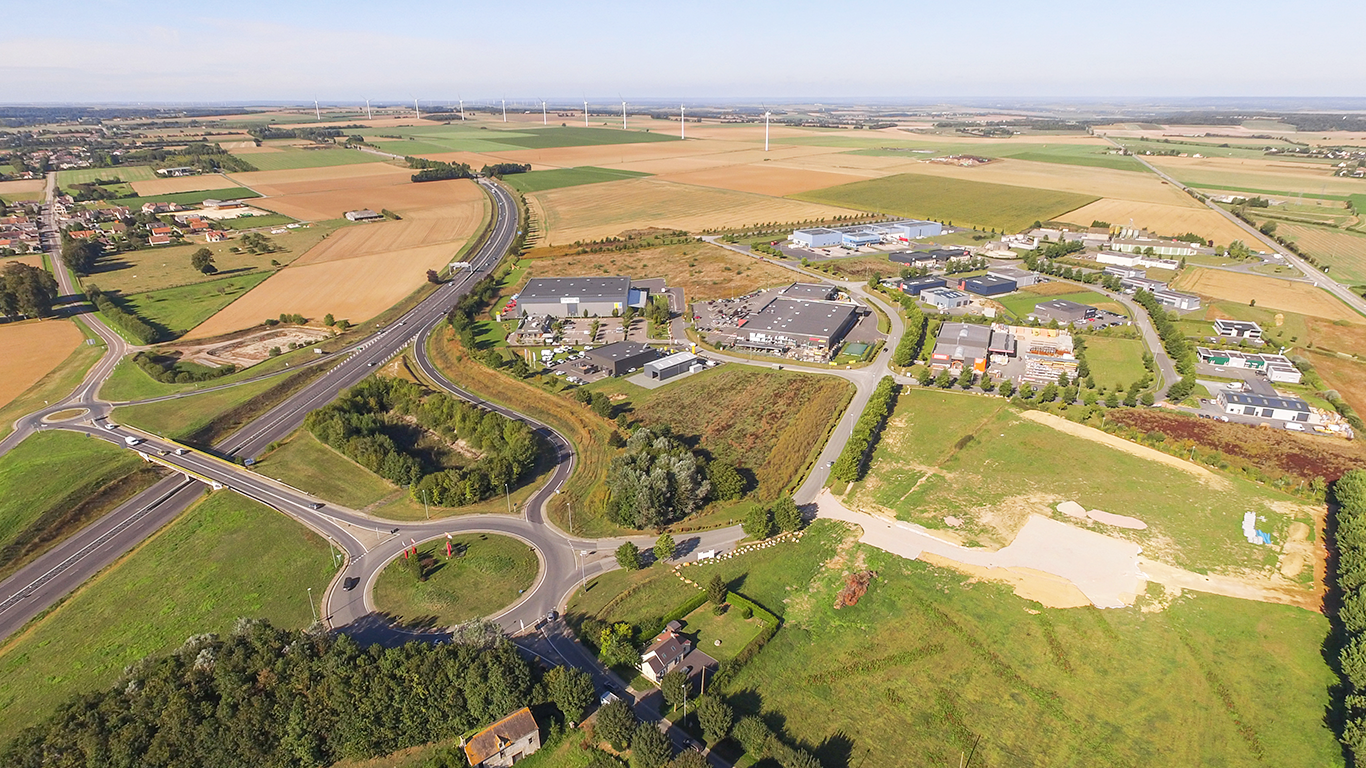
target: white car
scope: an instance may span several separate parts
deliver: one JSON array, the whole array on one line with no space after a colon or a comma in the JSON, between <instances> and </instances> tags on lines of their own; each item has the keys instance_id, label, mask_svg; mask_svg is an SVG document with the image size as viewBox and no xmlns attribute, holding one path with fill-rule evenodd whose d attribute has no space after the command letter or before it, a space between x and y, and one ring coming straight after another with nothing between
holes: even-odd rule
<instances>
[{"instance_id":1,"label":"white car","mask_svg":"<svg viewBox=\"0 0 1366 768\"><path fill-rule=\"evenodd\" d=\"M114 423L110 422L104 425L104 428L111 431L117 429L119 425Z\"/></svg>"},{"instance_id":2,"label":"white car","mask_svg":"<svg viewBox=\"0 0 1366 768\"><path fill-rule=\"evenodd\" d=\"M1295 422L1287 422L1285 425L1285 429L1293 431L1304 432L1305 430L1302 424Z\"/></svg>"}]
</instances>

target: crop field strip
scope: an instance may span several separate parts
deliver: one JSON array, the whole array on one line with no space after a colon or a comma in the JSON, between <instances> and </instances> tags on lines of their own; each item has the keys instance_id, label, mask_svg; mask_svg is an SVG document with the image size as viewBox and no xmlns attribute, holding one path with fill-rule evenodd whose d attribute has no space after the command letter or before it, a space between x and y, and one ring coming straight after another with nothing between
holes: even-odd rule
<instances>
[{"instance_id":1,"label":"crop field strip","mask_svg":"<svg viewBox=\"0 0 1366 768\"><path fill-rule=\"evenodd\" d=\"M650 174L632 171L598 168L590 165L576 168L545 170L509 175L503 179L507 184L522 193L536 192L559 188L648 176Z\"/></svg>"},{"instance_id":2,"label":"crop field strip","mask_svg":"<svg viewBox=\"0 0 1366 768\"><path fill-rule=\"evenodd\" d=\"M59 186L64 187L77 183L92 183L99 180L119 179L126 182L149 181L160 179L151 166L118 166L114 167L88 168L57 171L57 182Z\"/></svg>"},{"instance_id":3,"label":"crop field strip","mask_svg":"<svg viewBox=\"0 0 1366 768\"><path fill-rule=\"evenodd\" d=\"M1294 196L1299 194L1342 195L1360 194L1366 187L1366 181L1332 176L1331 168L1267 160L1248 160L1209 158L1154 157L1145 158L1156 167L1184 184L1201 187L1212 185L1271 190L1285 196Z\"/></svg>"},{"instance_id":4,"label":"crop field strip","mask_svg":"<svg viewBox=\"0 0 1366 768\"><path fill-rule=\"evenodd\" d=\"M131 185L139 197L153 197L211 190L221 190L235 186L225 174L211 173L182 177L158 178L133 181Z\"/></svg>"},{"instance_id":5,"label":"crop field strip","mask_svg":"<svg viewBox=\"0 0 1366 768\"><path fill-rule=\"evenodd\" d=\"M1358 233L1337 229L1284 222L1278 222L1276 234L1293 242L1320 262L1332 266L1331 276L1335 279L1355 284L1366 283L1366 233Z\"/></svg>"},{"instance_id":6,"label":"crop field strip","mask_svg":"<svg viewBox=\"0 0 1366 768\"><path fill-rule=\"evenodd\" d=\"M1116 226L1132 226L1169 236L1175 236L1193 232L1224 246L1236 240L1248 241L1250 237L1246 232L1217 212L1205 207L1178 206L1113 199L1102 199L1062 216L1063 221L1087 228L1094 221L1104 221Z\"/></svg>"},{"instance_id":7,"label":"crop field strip","mask_svg":"<svg viewBox=\"0 0 1366 768\"><path fill-rule=\"evenodd\" d=\"M249 153L243 155L243 159L262 171L271 171L370 163L378 159L375 155L357 150L338 148L324 149L288 149L274 153Z\"/></svg>"}]
</instances>

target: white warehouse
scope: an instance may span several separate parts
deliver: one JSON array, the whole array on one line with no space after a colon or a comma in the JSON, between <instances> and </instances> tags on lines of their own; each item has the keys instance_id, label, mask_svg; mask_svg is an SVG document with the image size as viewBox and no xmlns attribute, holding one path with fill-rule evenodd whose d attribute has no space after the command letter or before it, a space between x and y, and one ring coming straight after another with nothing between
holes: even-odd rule
<instances>
[{"instance_id":1,"label":"white warehouse","mask_svg":"<svg viewBox=\"0 0 1366 768\"><path fill-rule=\"evenodd\" d=\"M943 226L937 222L918 220L901 220L876 224L853 225L842 227L818 227L794 230L789 239L798 246L809 248L825 248L838 246L845 243L850 235L857 245L875 242L904 242L927 237L934 237L943 233Z\"/></svg>"}]
</instances>

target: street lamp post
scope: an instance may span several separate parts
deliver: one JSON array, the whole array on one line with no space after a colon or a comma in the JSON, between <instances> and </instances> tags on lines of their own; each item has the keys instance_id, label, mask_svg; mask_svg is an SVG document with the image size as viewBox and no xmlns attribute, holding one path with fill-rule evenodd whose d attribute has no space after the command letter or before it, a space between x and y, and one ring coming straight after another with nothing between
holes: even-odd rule
<instances>
[{"instance_id":1,"label":"street lamp post","mask_svg":"<svg viewBox=\"0 0 1366 768\"><path fill-rule=\"evenodd\" d=\"M312 613L314 623L316 624L318 621L318 615L313 601L312 594L312 588L308 586L308 595L311 613Z\"/></svg>"},{"instance_id":2,"label":"street lamp post","mask_svg":"<svg viewBox=\"0 0 1366 768\"><path fill-rule=\"evenodd\" d=\"M512 514L512 509L510 501L510 495L509 484L505 483L505 496L507 500L509 514Z\"/></svg>"}]
</instances>

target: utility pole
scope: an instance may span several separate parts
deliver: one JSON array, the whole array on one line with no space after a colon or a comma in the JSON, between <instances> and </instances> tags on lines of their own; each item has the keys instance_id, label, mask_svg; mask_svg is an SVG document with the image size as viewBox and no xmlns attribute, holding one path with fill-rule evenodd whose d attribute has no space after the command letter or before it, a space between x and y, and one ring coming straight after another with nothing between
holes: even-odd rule
<instances>
[{"instance_id":1,"label":"utility pole","mask_svg":"<svg viewBox=\"0 0 1366 768\"><path fill-rule=\"evenodd\" d=\"M318 623L318 615L313 601L312 594L312 588L308 586L308 595L311 613L312 613L314 624Z\"/></svg>"}]
</instances>

